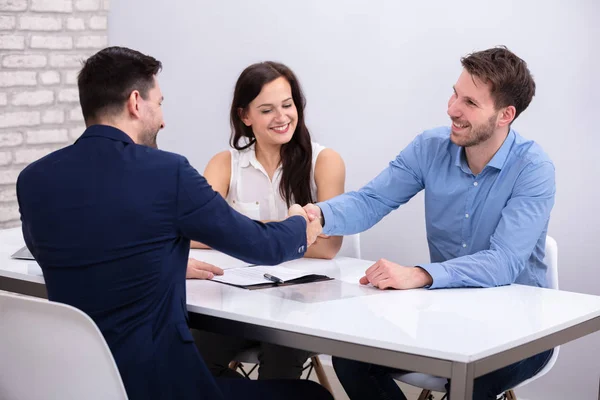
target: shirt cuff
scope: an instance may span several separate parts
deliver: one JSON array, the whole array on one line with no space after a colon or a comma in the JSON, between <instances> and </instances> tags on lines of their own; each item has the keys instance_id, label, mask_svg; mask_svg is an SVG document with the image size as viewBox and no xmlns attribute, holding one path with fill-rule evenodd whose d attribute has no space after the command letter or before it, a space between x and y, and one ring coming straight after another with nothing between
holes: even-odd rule
<instances>
[{"instance_id":1,"label":"shirt cuff","mask_svg":"<svg viewBox=\"0 0 600 400\"><path fill-rule=\"evenodd\" d=\"M323 227L322 233L326 235L332 235L335 228L333 212L330 205L325 202L315 203L320 208L323 215L325 224Z\"/></svg>"},{"instance_id":2,"label":"shirt cuff","mask_svg":"<svg viewBox=\"0 0 600 400\"><path fill-rule=\"evenodd\" d=\"M450 276L446 269L442 265L441 263L432 263L428 264L423 264L418 266L423 269L429 273L433 280L432 284L425 288L432 289L443 288L447 287L450 283Z\"/></svg>"}]
</instances>

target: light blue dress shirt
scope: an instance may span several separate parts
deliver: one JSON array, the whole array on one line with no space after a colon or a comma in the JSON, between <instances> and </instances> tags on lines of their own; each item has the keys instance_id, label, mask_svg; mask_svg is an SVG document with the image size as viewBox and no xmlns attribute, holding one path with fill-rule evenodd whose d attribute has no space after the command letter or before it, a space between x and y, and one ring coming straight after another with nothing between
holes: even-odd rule
<instances>
[{"instance_id":1,"label":"light blue dress shirt","mask_svg":"<svg viewBox=\"0 0 600 400\"><path fill-rule=\"evenodd\" d=\"M316 205L321 208L325 221L323 233L329 235L349 235L367 230L389 213L410 200L415 194L424 189L427 238L432 262L419 265L433 277L431 288L466 287L487 287L518 283L546 288L545 241L549 219L555 196L555 170L552 162L539 145L522 137L511 129L503 144L480 174L474 175L469 168L463 148L450 142L450 127L443 127L427 131L417 137L374 179L358 191L346 193Z\"/></svg>"}]
</instances>

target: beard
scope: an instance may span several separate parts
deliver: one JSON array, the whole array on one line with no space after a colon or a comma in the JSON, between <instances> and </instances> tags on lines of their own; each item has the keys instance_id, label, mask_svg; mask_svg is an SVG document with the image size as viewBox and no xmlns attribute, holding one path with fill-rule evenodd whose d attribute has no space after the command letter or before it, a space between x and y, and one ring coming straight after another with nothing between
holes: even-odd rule
<instances>
[{"instance_id":1,"label":"beard","mask_svg":"<svg viewBox=\"0 0 600 400\"><path fill-rule=\"evenodd\" d=\"M142 131L138 137L139 144L156 149L158 148L157 143L157 138L158 132L161 128L153 128L148 125L144 127L143 133Z\"/></svg>"},{"instance_id":2,"label":"beard","mask_svg":"<svg viewBox=\"0 0 600 400\"><path fill-rule=\"evenodd\" d=\"M453 140L451 135L452 142L459 146L464 147L469 147L476 146L488 140L493 136L495 127L495 122L497 117L496 113L488 119L487 123L476 126L471 126L470 134L466 137L458 139ZM460 123L460 120L456 118L452 118L452 121L455 122Z\"/></svg>"}]
</instances>

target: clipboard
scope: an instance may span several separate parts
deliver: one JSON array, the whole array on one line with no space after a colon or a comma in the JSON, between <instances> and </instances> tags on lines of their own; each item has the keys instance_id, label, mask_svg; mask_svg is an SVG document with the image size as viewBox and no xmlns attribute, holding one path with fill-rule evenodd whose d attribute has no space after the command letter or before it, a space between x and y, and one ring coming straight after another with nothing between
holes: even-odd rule
<instances>
[{"instance_id":1,"label":"clipboard","mask_svg":"<svg viewBox=\"0 0 600 400\"><path fill-rule=\"evenodd\" d=\"M283 282L284 283L268 282L257 284L241 285L223 282L216 280L212 279L212 281L227 285L241 288L251 290L263 289L268 288L289 286L294 285L317 282L332 280L335 279L324 275L314 274L310 274L301 277Z\"/></svg>"},{"instance_id":2,"label":"clipboard","mask_svg":"<svg viewBox=\"0 0 600 400\"><path fill-rule=\"evenodd\" d=\"M214 276L211 280L215 282L246 289L252 290L275 287L279 287L331 280L334 279L327 276L280 266L267 266L253 265L234 268L224 270L224 274ZM269 280L276 277L279 281Z\"/></svg>"}]
</instances>

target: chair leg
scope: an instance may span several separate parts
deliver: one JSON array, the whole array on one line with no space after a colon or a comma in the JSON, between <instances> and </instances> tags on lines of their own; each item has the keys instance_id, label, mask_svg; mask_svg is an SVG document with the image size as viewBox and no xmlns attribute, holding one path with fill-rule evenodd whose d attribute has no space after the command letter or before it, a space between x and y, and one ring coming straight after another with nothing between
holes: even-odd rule
<instances>
[{"instance_id":1,"label":"chair leg","mask_svg":"<svg viewBox=\"0 0 600 400\"><path fill-rule=\"evenodd\" d=\"M517 400L517 398L513 390L509 390L505 392L505 396L506 400Z\"/></svg>"},{"instance_id":2,"label":"chair leg","mask_svg":"<svg viewBox=\"0 0 600 400\"><path fill-rule=\"evenodd\" d=\"M318 356L314 356L312 357L311 358L311 362L317 375L317 376L319 383L333 395L333 390L327 377L322 364Z\"/></svg>"},{"instance_id":3,"label":"chair leg","mask_svg":"<svg viewBox=\"0 0 600 400\"><path fill-rule=\"evenodd\" d=\"M423 389L419 397L418 396L418 400L427 400L429 399L431 395L431 391Z\"/></svg>"}]
</instances>

